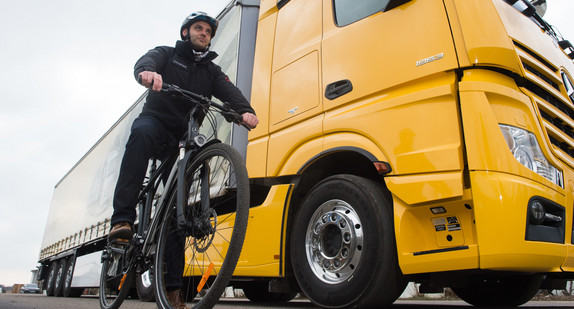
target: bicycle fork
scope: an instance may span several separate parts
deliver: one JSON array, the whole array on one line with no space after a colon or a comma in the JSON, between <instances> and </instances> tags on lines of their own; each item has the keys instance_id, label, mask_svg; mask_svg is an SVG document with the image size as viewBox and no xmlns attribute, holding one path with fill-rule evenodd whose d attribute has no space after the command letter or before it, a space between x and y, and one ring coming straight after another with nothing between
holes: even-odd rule
<instances>
[{"instance_id":1,"label":"bicycle fork","mask_svg":"<svg viewBox=\"0 0 574 309\"><path fill-rule=\"evenodd\" d=\"M186 173L187 165L191 157L199 152L199 150L205 143L205 137L199 133L197 127L190 127L188 131L191 135L188 140L180 142L179 147L179 152L177 178L177 195L176 214L178 231L194 238L201 238L211 233L213 229L210 223L208 214L210 203L210 192L209 181L210 173L208 164L201 164L199 179L195 179L195 175L188 180L192 183L186 183ZM188 207L189 199L189 194L199 194L200 202L199 213L194 213L194 210ZM200 188L200 192L190 192L191 187L196 180ZM186 216L186 211L192 212L192 216ZM195 205L190 206L195 208Z\"/></svg>"}]
</instances>

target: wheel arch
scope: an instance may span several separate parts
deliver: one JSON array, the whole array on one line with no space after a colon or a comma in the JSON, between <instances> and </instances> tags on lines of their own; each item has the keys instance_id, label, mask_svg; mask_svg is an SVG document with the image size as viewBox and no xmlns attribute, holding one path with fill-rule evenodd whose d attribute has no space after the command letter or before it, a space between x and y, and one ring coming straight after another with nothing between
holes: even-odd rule
<instances>
[{"instance_id":1,"label":"wheel arch","mask_svg":"<svg viewBox=\"0 0 574 309\"><path fill-rule=\"evenodd\" d=\"M348 174L363 177L382 182L382 176L375 167L374 162L380 162L376 156L369 152L363 149L355 147L337 147L322 152L314 157L303 165L297 172L296 183L294 194L306 193L319 182L328 177L339 174Z\"/></svg>"}]
</instances>

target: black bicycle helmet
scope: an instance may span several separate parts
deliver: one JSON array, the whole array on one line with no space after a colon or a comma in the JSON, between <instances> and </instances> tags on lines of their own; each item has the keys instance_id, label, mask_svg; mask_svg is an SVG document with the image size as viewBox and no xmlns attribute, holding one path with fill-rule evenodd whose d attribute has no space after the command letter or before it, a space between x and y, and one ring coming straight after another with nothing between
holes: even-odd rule
<instances>
[{"instance_id":1,"label":"black bicycle helmet","mask_svg":"<svg viewBox=\"0 0 574 309\"><path fill-rule=\"evenodd\" d=\"M208 23L211 27L212 28L211 37L212 38L214 37L219 23L215 18L213 18L206 13L201 11L198 11L191 14L184 20L180 29L180 35L182 39L183 40L187 39L182 35L183 29L189 28L193 23L200 21L203 21Z\"/></svg>"}]
</instances>

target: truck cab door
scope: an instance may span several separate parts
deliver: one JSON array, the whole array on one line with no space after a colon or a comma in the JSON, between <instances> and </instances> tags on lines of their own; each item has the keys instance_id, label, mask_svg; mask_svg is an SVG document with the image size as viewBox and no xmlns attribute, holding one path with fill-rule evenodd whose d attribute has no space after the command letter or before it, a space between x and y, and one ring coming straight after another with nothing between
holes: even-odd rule
<instances>
[{"instance_id":1,"label":"truck cab door","mask_svg":"<svg viewBox=\"0 0 574 309\"><path fill-rule=\"evenodd\" d=\"M394 175L457 171L462 169L462 142L456 91L456 69L458 65L448 17L442 0L409 1L405 0L323 0L322 80L323 102L325 113L323 130L326 137L324 151L349 144L373 153L384 153L385 158L378 158L390 162ZM341 141L346 136L355 136L350 142ZM349 133L344 136L340 132Z\"/></svg>"},{"instance_id":2,"label":"truck cab door","mask_svg":"<svg viewBox=\"0 0 574 309\"><path fill-rule=\"evenodd\" d=\"M269 155L267 172L268 176L277 176L283 164L288 160L289 154L301 147L314 136L320 136L322 132L322 103L320 69L321 58L322 14L322 0L290 0L282 5L278 10L272 61L269 112Z\"/></svg>"},{"instance_id":3,"label":"truck cab door","mask_svg":"<svg viewBox=\"0 0 574 309\"><path fill-rule=\"evenodd\" d=\"M326 98L325 109L329 109L361 97L375 93L417 78L447 69L457 65L451 34L443 2L439 0L411 1L405 0L394 1L365 0L323 0L324 31L322 48L323 86ZM342 88L353 89L341 95L329 98L329 87L342 82L347 84Z\"/></svg>"}]
</instances>

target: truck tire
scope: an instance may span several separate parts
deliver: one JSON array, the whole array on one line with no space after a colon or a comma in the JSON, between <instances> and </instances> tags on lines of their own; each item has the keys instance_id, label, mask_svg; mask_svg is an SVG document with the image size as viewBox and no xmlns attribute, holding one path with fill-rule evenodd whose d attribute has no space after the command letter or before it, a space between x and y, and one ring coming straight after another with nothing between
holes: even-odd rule
<instances>
[{"instance_id":1,"label":"truck tire","mask_svg":"<svg viewBox=\"0 0 574 309\"><path fill-rule=\"evenodd\" d=\"M479 307L513 307L521 305L529 301L535 296L539 289L542 281L542 276L538 275L508 275L504 276L481 276L473 277L467 286L452 287L453 292L463 300L472 305Z\"/></svg>"},{"instance_id":2,"label":"truck tire","mask_svg":"<svg viewBox=\"0 0 574 309\"><path fill-rule=\"evenodd\" d=\"M71 284L72 284L73 275L75 266L75 257L72 256L67 262L64 270L64 274L62 286L62 293L64 297L80 297L83 291L83 288L72 288Z\"/></svg>"},{"instance_id":3,"label":"truck tire","mask_svg":"<svg viewBox=\"0 0 574 309\"><path fill-rule=\"evenodd\" d=\"M63 296L63 286L64 276L66 265L66 259L60 259L58 263L57 269L54 281L54 296L58 297Z\"/></svg>"},{"instance_id":4,"label":"truck tire","mask_svg":"<svg viewBox=\"0 0 574 309\"><path fill-rule=\"evenodd\" d=\"M45 288L47 296L54 296L54 285L58 264L57 260L50 263L50 264L47 276L45 283Z\"/></svg>"},{"instance_id":5,"label":"truck tire","mask_svg":"<svg viewBox=\"0 0 574 309\"><path fill-rule=\"evenodd\" d=\"M328 178L317 184L305 198L294 221L291 238L291 257L295 276L303 292L317 305L332 308L355 307L382 307L393 303L403 291L407 283L399 269L395 242L392 207L390 195L385 195L381 184L377 183L365 178L351 175L337 175Z\"/></svg>"},{"instance_id":6,"label":"truck tire","mask_svg":"<svg viewBox=\"0 0 574 309\"><path fill-rule=\"evenodd\" d=\"M293 299L297 294L296 292L286 293L274 293L269 291L269 281L265 281L261 282L254 282L241 287L245 295L250 301L255 303L276 302L287 302Z\"/></svg>"}]
</instances>

